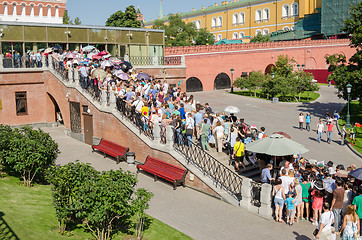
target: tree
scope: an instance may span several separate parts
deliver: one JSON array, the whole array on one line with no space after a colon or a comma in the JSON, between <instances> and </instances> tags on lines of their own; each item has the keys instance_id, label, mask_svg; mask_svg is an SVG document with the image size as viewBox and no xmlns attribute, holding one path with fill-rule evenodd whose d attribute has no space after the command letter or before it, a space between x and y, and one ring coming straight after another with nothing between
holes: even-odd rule
<instances>
[{"instance_id":1,"label":"tree","mask_svg":"<svg viewBox=\"0 0 362 240\"><path fill-rule=\"evenodd\" d=\"M135 209L136 217L136 227L135 225L137 239L142 239L142 236L145 218L146 217L145 212L149 207L149 202L153 195L152 193L147 191L144 189L137 189L136 194L135 192L136 197L134 200L133 204Z\"/></svg>"},{"instance_id":2,"label":"tree","mask_svg":"<svg viewBox=\"0 0 362 240\"><path fill-rule=\"evenodd\" d=\"M346 86L349 82L352 86L351 99L358 99L361 104L362 102L362 21L361 23L362 15L362 2L359 2L357 5L351 6L351 12L350 10L351 17L344 21L345 26L341 30L347 33L351 38L351 42L350 46L356 49L356 53L350 58L348 64L345 56L340 54L332 55L326 57L326 61L329 66L328 70L333 73L329 76L328 80L335 80L335 85L342 94L341 96L345 99L347 99L348 95L346 90Z\"/></svg>"},{"instance_id":3,"label":"tree","mask_svg":"<svg viewBox=\"0 0 362 240\"><path fill-rule=\"evenodd\" d=\"M270 37L270 35L266 34L268 35L263 35L260 33L259 33L249 41L252 43L267 42L271 42Z\"/></svg>"},{"instance_id":4,"label":"tree","mask_svg":"<svg viewBox=\"0 0 362 240\"><path fill-rule=\"evenodd\" d=\"M164 24L162 20L157 19L152 27L154 29L160 29L165 30L165 46L184 46L199 45L214 44L214 36L205 28L197 30L195 24L191 23L185 23L179 14L170 14L168 17L168 24Z\"/></svg>"},{"instance_id":5,"label":"tree","mask_svg":"<svg viewBox=\"0 0 362 240\"><path fill-rule=\"evenodd\" d=\"M20 129L14 129L10 135L8 149L1 152L1 158L5 166L20 174L24 182L24 186L30 187L32 182L37 175L43 175L45 170L50 166L53 165L56 158L59 152L57 143L51 138L49 134L44 132L41 130L35 130L29 127L24 127Z\"/></svg>"},{"instance_id":6,"label":"tree","mask_svg":"<svg viewBox=\"0 0 362 240\"><path fill-rule=\"evenodd\" d=\"M248 76L250 77L244 77L236 78L238 79L234 82L234 86L235 86L242 89L248 89L250 93L250 96L252 96L252 92L254 92L254 96L256 97L256 91L257 89L262 87L266 79L266 75L265 75L260 71L254 71Z\"/></svg>"},{"instance_id":7,"label":"tree","mask_svg":"<svg viewBox=\"0 0 362 240\"><path fill-rule=\"evenodd\" d=\"M77 212L76 202L78 201L77 196L78 191L82 188L87 179L91 178L95 178L98 173L94 168L87 164L77 162L75 163L69 163L63 166L53 166L47 170L47 178L52 187L53 204L55 209L58 220L58 224L60 233L64 235L68 223L77 220L76 216Z\"/></svg>"},{"instance_id":8,"label":"tree","mask_svg":"<svg viewBox=\"0 0 362 240\"><path fill-rule=\"evenodd\" d=\"M137 20L137 15L135 7L131 5L126 8L126 9L124 13L120 10L116 12L109 17L106 22L106 26L119 27L141 28L141 22Z\"/></svg>"},{"instance_id":9,"label":"tree","mask_svg":"<svg viewBox=\"0 0 362 240\"><path fill-rule=\"evenodd\" d=\"M77 25L81 25L81 22L79 18L77 16L74 20L74 21L72 20L68 14L68 12L69 11L65 10L63 16L63 24Z\"/></svg>"},{"instance_id":10,"label":"tree","mask_svg":"<svg viewBox=\"0 0 362 240\"><path fill-rule=\"evenodd\" d=\"M314 79L312 74L307 72L302 71L298 71L294 73L293 72L292 81L293 91L297 93L298 95L298 100L296 101L300 102L301 100L301 94L306 91L318 91L319 89L320 88L311 81Z\"/></svg>"}]
</instances>

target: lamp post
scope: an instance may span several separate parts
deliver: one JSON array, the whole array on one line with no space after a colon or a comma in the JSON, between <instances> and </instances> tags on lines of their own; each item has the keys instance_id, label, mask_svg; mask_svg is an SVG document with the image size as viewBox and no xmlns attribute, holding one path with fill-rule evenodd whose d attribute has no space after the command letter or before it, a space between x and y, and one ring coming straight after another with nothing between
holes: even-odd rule
<instances>
[{"instance_id":1,"label":"lamp post","mask_svg":"<svg viewBox=\"0 0 362 240\"><path fill-rule=\"evenodd\" d=\"M348 97L347 113L346 120L346 127L349 128L351 127L350 120L350 95L352 88L352 86L349 82L346 86Z\"/></svg>"},{"instance_id":2,"label":"lamp post","mask_svg":"<svg viewBox=\"0 0 362 240\"><path fill-rule=\"evenodd\" d=\"M233 88L233 79L234 69L232 68L230 69L231 73L232 82L231 89L231 93L234 93Z\"/></svg>"}]
</instances>

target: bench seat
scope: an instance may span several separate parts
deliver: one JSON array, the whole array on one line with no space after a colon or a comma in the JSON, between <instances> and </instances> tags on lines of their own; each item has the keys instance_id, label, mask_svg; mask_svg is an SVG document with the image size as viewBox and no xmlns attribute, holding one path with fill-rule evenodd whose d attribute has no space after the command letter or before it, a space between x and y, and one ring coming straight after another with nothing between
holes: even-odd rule
<instances>
[{"instance_id":1,"label":"bench seat","mask_svg":"<svg viewBox=\"0 0 362 240\"><path fill-rule=\"evenodd\" d=\"M121 160L126 160L126 155L129 150L129 148L124 147L120 145L102 138L99 144L97 145L92 145L92 149L93 151L97 150L103 153L104 153L104 157L106 157L106 155L112 156L112 157L116 158L117 165Z\"/></svg>"}]
</instances>

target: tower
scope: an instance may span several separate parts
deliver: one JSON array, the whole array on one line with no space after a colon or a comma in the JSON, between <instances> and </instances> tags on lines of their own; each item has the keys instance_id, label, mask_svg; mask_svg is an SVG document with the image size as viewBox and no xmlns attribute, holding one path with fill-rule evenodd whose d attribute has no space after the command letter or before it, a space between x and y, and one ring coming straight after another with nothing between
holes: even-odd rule
<instances>
[{"instance_id":1,"label":"tower","mask_svg":"<svg viewBox=\"0 0 362 240\"><path fill-rule=\"evenodd\" d=\"M159 14L159 18L163 18L163 13L162 4L162 0L160 0L160 7Z\"/></svg>"}]
</instances>

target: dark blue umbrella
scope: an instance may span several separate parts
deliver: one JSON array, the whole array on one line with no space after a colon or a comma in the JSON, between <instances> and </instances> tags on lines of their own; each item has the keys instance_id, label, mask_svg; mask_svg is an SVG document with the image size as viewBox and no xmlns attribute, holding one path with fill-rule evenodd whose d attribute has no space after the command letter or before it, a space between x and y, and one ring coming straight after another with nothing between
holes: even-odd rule
<instances>
[{"instance_id":1,"label":"dark blue umbrella","mask_svg":"<svg viewBox=\"0 0 362 240\"><path fill-rule=\"evenodd\" d=\"M351 176L357 179L362 180L362 168L358 168L358 169L351 171L350 174Z\"/></svg>"},{"instance_id":2,"label":"dark blue umbrella","mask_svg":"<svg viewBox=\"0 0 362 240\"><path fill-rule=\"evenodd\" d=\"M122 71L123 69L123 72L127 73L131 68L132 70L132 66L131 63L127 62L128 61L124 61L120 64Z\"/></svg>"},{"instance_id":3,"label":"dark blue umbrella","mask_svg":"<svg viewBox=\"0 0 362 240\"><path fill-rule=\"evenodd\" d=\"M142 79L145 80L149 80L150 78L151 77L147 74L142 72L137 75L137 79L142 80Z\"/></svg>"}]
</instances>

